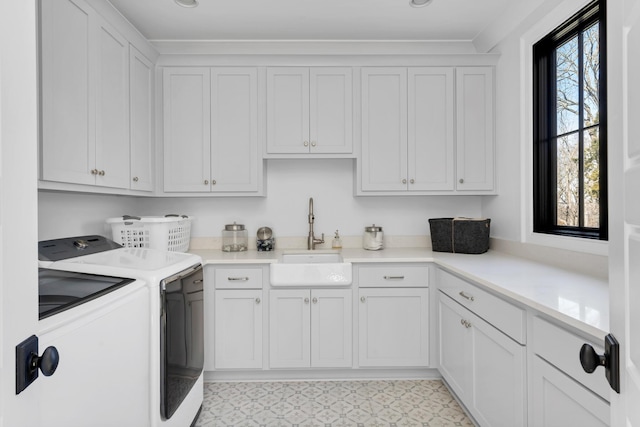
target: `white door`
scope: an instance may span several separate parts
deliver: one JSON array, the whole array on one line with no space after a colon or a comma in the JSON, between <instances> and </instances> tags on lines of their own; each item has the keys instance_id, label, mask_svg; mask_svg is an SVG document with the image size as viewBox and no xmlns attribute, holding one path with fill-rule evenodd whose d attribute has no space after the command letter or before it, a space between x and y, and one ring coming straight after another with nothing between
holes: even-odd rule
<instances>
[{"instance_id":1,"label":"white door","mask_svg":"<svg viewBox=\"0 0 640 427\"><path fill-rule=\"evenodd\" d=\"M640 427L640 335L640 231L640 133L637 122L640 115L640 82L636 76L640 66L640 0L627 0L607 3L608 62L609 120L608 138L609 174L609 225L609 266L611 331L620 343L621 383L621 394L611 392L611 405L612 427ZM602 367L595 374L602 375Z\"/></svg>"},{"instance_id":2,"label":"white door","mask_svg":"<svg viewBox=\"0 0 640 427\"><path fill-rule=\"evenodd\" d=\"M298 368L310 366L310 291L303 289L297 290L270 290L269 309L269 351L271 368Z\"/></svg>"},{"instance_id":3,"label":"white door","mask_svg":"<svg viewBox=\"0 0 640 427\"><path fill-rule=\"evenodd\" d=\"M210 68L197 68L165 68L163 76L164 118L164 192L209 192L211 188L210 173Z\"/></svg>"},{"instance_id":4,"label":"white door","mask_svg":"<svg viewBox=\"0 0 640 427\"><path fill-rule=\"evenodd\" d=\"M311 366L316 367L352 367L352 289L313 289L311 293Z\"/></svg>"},{"instance_id":5,"label":"white door","mask_svg":"<svg viewBox=\"0 0 640 427\"><path fill-rule=\"evenodd\" d=\"M130 188L136 190L153 191L153 166L152 155L155 142L153 129L154 123L154 66L144 55L132 46L130 46L130 166L131 177Z\"/></svg>"},{"instance_id":6,"label":"white door","mask_svg":"<svg viewBox=\"0 0 640 427\"><path fill-rule=\"evenodd\" d=\"M371 67L362 69L362 150L360 163L362 191L403 191L407 189L407 68L381 68Z\"/></svg>"},{"instance_id":7,"label":"white door","mask_svg":"<svg viewBox=\"0 0 640 427\"><path fill-rule=\"evenodd\" d=\"M15 394L15 345L37 332L38 322L38 277L35 261L37 257L37 208L38 126L36 43L36 1L0 1L0 8L0 346L0 426L39 426L37 419L38 413L34 409L42 397L41 393L35 397ZM32 387L51 378L40 376Z\"/></svg>"},{"instance_id":8,"label":"white door","mask_svg":"<svg viewBox=\"0 0 640 427\"><path fill-rule=\"evenodd\" d=\"M259 190L259 179L262 169L258 149L258 133L257 68L243 68L223 67L211 69L211 171L212 191L219 192L254 192Z\"/></svg>"},{"instance_id":9,"label":"white door","mask_svg":"<svg viewBox=\"0 0 640 427\"><path fill-rule=\"evenodd\" d=\"M311 153L352 153L352 125L353 121L352 106L353 102L352 81L352 69L347 67L311 67L310 72L310 139L309 144Z\"/></svg>"}]
</instances>

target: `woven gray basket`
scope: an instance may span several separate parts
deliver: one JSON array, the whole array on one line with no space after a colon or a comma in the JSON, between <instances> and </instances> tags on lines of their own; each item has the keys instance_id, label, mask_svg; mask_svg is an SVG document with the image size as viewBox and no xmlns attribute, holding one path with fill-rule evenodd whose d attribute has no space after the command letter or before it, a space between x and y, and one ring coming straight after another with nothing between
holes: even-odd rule
<instances>
[{"instance_id":1,"label":"woven gray basket","mask_svg":"<svg viewBox=\"0 0 640 427\"><path fill-rule=\"evenodd\" d=\"M433 218L429 220L431 233L432 247L432 251L472 254L480 254L485 252L489 249L490 219L452 218Z\"/></svg>"}]
</instances>

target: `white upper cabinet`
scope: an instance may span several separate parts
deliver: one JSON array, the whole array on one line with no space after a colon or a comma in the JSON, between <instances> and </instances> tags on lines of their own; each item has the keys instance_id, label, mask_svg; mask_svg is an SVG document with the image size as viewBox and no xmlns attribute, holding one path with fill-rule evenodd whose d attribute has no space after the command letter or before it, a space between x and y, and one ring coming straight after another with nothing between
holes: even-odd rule
<instances>
[{"instance_id":1,"label":"white upper cabinet","mask_svg":"<svg viewBox=\"0 0 640 427\"><path fill-rule=\"evenodd\" d=\"M493 70L489 67L458 68L450 67L364 67L362 71L362 148L359 163L359 195L389 194L438 194L445 192L455 194L465 190L491 192L493 188Z\"/></svg>"},{"instance_id":2,"label":"white upper cabinet","mask_svg":"<svg viewBox=\"0 0 640 427\"><path fill-rule=\"evenodd\" d=\"M238 193L243 194L260 193L262 186L262 169L258 141L257 69L249 67L236 68L230 67L211 68L183 67L179 68L164 68L164 192Z\"/></svg>"},{"instance_id":3,"label":"white upper cabinet","mask_svg":"<svg viewBox=\"0 0 640 427\"><path fill-rule=\"evenodd\" d=\"M210 68L165 68L163 73L164 119L164 192L210 192L210 124L211 120L210 107Z\"/></svg>"},{"instance_id":4,"label":"white upper cabinet","mask_svg":"<svg viewBox=\"0 0 640 427\"><path fill-rule=\"evenodd\" d=\"M493 69L486 67L464 67L456 69L456 129L457 151L457 178L456 189L461 190L494 190L494 106Z\"/></svg>"},{"instance_id":5,"label":"white upper cabinet","mask_svg":"<svg viewBox=\"0 0 640 427\"><path fill-rule=\"evenodd\" d=\"M318 154L331 155L350 154L353 150L353 138L352 133L353 114L352 69L345 67L268 67L267 72L267 155L300 154Z\"/></svg>"},{"instance_id":6,"label":"white upper cabinet","mask_svg":"<svg viewBox=\"0 0 640 427\"><path fill-rule=\"evenodd\" d=\"M129 189L129 63L128 42L83 1L75 0L53 0L41 3L42 25L42 159L42 180L79 184L86 184Z\"/></svg>"},{"instance_id":7,"label":"white upper cabinet","mask_svg":"<svg viewBox=\"0 0 640 427\"><path fill-rule=\"evenodd\" d=\"M153 168L152 155L154 151L154 89L154 68L152 63L134 47L130 45L130 139L131 189L149 191L153 191Z\"/></svg>"},{"instance_id":8,"label":"white upper cabinet","mask_svg":"<svg viewBox=\"0 0 640 427\"><path fill-rule=\"evenodd\" d=\"M152 119L153 112L151 99L154 88L151 81L152 63L144 58L144 75L140 74L139 61L132 63L133 59L139 57L130 52L130 43L116 29L82 0L51 0L41 2L41 71L42 115L41 178L44 182L90 185L122 190L150 190L152 177L150 159ZM138 148L144 140L146 170L139 186L131 181L131 171L139 162L140 150L131 147L132 138ZM73 189L77 187L63 185L56 188ZM130 116L130 107L133 102L135 110Z\"/></svg>"}]
</instances>

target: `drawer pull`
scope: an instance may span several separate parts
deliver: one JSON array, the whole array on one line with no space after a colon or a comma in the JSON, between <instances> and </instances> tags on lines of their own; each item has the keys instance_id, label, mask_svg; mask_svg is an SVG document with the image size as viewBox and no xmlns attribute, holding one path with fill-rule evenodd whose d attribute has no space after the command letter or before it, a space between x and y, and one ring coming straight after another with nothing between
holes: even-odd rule
<instances>
[{"instance_id":1,"label":"drawer pull","mask_svg":"<svg viewBox=\"0 0 640 427\"><path fill-rule=\"evenodd\" d=\"M387 280L402 280L406 277L404 276L386 276L385 274L384 279Z\"/></svg>"},{"instance_id":2,"label":"drawer pull","mask_svg":"<svg viewBox=\"0 0 640 427\"><path fill-rule=\"evenodd\" d=\"M471 323L469 321L462 319L460 320L461 324L462 325L466 328L470 328L471 327Z\"/></svg>"},{"instance_id":3,"label":"drawer pull","mask_svg":"<svg viewBox=\"0 0 640 427\"><path fill-rule=\"evenodd\" d=\"M196 280L195 280L191 283L196 284L203 283L203 279L198 279Z\"/></svg>"},{"instance_id":4,"label":"drawer pull","mask_svg":"<svg viewBox=\"0 0 640 427\"><path fill-rule=\"evenodd\" d=\"M460 291L459 294L462 297L468 300L473 302L475 300L473 296L467 295L464 291Z\"/></svg>"},{"instance_id":5,"label":"drawer pull","mask_svg":"<svg viewBox=\"0 0 640 427\"><path fill-rule=\"evenodd\" d=\"M227 281L249 281L249 277L228 277Z\"/></svg>"}]
</instances>

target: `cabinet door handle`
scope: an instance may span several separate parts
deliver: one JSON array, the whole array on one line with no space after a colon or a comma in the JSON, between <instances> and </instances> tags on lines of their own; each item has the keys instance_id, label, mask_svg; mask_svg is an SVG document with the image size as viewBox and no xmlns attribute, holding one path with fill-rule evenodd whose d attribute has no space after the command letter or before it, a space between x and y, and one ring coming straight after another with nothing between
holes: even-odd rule
<instances>
[{"instance_id":1,"label":"cabinet door handle","mask_svg":"<svg viewBox=\"0 0 640 427\"><path fill-rule=\"evenodd\" d=\"M261 300L260 298L256 298L255 301L256 304L260 304Z\"/></svg>"},{"instance_id":2,"label":"cabinet door handle","mask_svg":"<svg viewBox=\"0 0 640 427\"><path fill-rule=\"evenodd\" d=\"M93 169L89 172L93 175L97 175L98 174L98 170L97 169Z\"/></svg>"},{"instance_id":3,"label":"cabinet door handle","mask_svg":"<svg viewBox=\"0 0 640 427\"><path fill-rule=\"evenodd\" d=\"M466 328L470 328L472 326L470 322L464 319L461 319L460 321L462 325Z\"/></svg>"},{"instance_id":4,"label":"cabinet door handle","mask_svg":"<svg viewBox=\"0 0 640 427\"><path fill-rule=\"evenodd\" d=\"M216 185L217 183L217 181L216 180L212 180L212 185Z\"/></svg>"},{"instance_id":5,"label":"cabinet door handle","mask_svg":"<svg viewBox=\"0 0 640 427\"><path fill-rule=\"evenodd\" d=\"M305 147L308 147L309 144L308 141L304 141L303 144Z\"/></svg>"},{"instance_id":6,"label":"cabinet door handle","mask_svg":"<svg viewBox=\"0 0 640 427\"><path fill-rule=\"evenodd\" d=\"M413 184L415 183L415 180L414 179L410 179L410 183Z\"/></svg>"},{"instance_id":7,"label":"cabinet door handle","mask_svg":"<svg viewBox=\"0 0 640 427\"><path fill-rule=\"evenodd\" d=\"M402 179L402 183L405 184L407 183L407 180L406 179Z\"/></svg>"},{"instance_id":8,"label":"cabinet door handle","mask_svg":"<svg viewBox=\"0 0 640 427\"><path fill-rule=\"evenodd\" d=\"M312 300L313 303L316 304L317 304L318 300L315 296Z\"/></svg>"},{"instance_id":9,"label":"cabinet door handle","mask_svg":"<svg viewBox=\"0 0 640 427\"><path fill-rule=\"evenodd\" d=\"M100 170L98 173L99 176L103 176L105 175L105 171L104 170Z\"/></svg>"},{"instance_id":10,"label":"cabinet door handle","mask_svg":"<svg viewBox=\"0 0 640 427\"><path fill-rule=\"evenodd\" d=\"M228 277L228 281L248 281L249 279L249 277Z\"/></svg>"},{"instance_id":11,"label":"cabinet door handle","mask_svg":"<svg viewBox=\"0 0 640 427\"><path fill-rule=\"evenodd\" d=\"M472 302L475 300L473 296L467 295L464 291L460 291L459 294L462 297Z\"/></svg>"},{"instance_id":12,"label":"cabinet door handle","mask_svg":"<svg viewBox=\"0 0 640 427\"><path fill-rule=\"evenodd\" d=\"M400 276L388 276L386 275L382 277L386 280L402 280L406 277L404 275Z\"/></svg>"},{"instance_id":13,"label":"cabinet door handle","mask_svg":"<svg viewBox=\"0 0 640 427\"><path fill-rule=\"evenodd\" d=\"M318 144L314 141L312 141L311 144L312 147L314 147Z\"/></svg>"},{"instance_id":14,"label":"cabinet door handle","mask_svg":"<svg viewBox=\"0 0 640 427\"><path fill-rule=\"evenodd\" d=\"M459 181L460 184L464 183L464 179L462 178L460 178Z\"/></svg>"},{"instance_id":15,"label":"cabinet door handle","mask_svg":"<svg viewBox=\"0 0 640 427\"><path fill-rule=\"evenodd\" d=\"M208 180L204 180L204 185L209 185L209 181Z\"/></svg>"},{"instance_id":16,"label":"cabinet door handle","mask_svg":"<svg viewBox=\"0 0 640 427\"><path fill-rule=\"evenodd\" d=\"M364 303L366 302L366 297L364 296L363 295L360 299L361 302Z\"/></svg>"},{"instance_id":17,"label":"cabinet door handle","mask_svg":"<svg viewBox=\"0 0 640 427\"><path fill-rule=\"evenodd\" d=\"M309 304L309 300L310 301L308 297L304 299L304 303L307 304Z\"/></svg>"},{"instance_id":18,"label":"cabinet door handle","mask_svg":"<svg viewBox=\"0 0 640 427\"><path fill-rule=\"evenodd\" d=\"M133 177L133 182L138 182L139 180L139 178L137 177Z\"/></svg>"}]
</instances>

